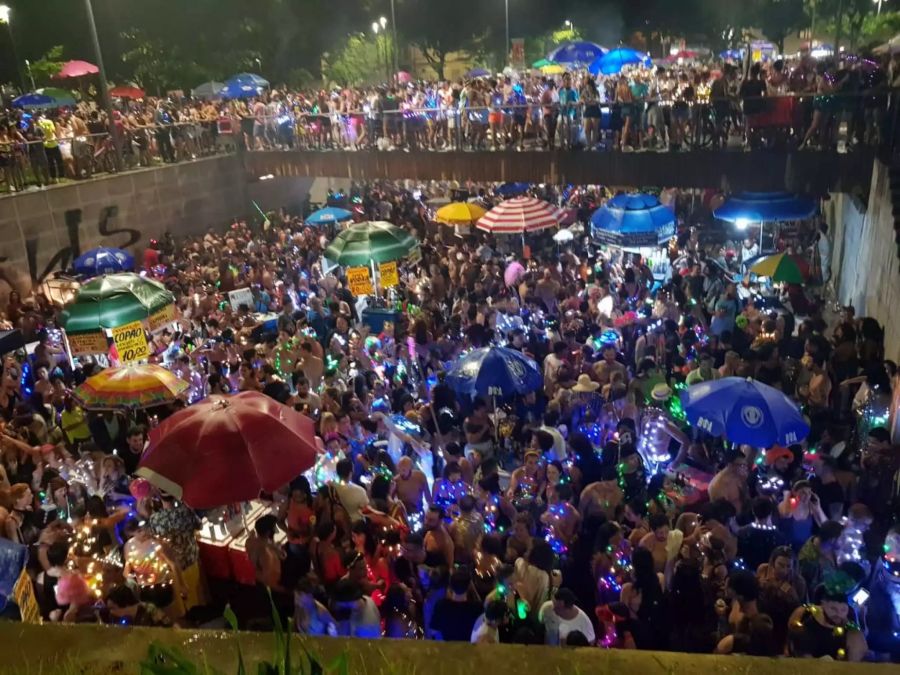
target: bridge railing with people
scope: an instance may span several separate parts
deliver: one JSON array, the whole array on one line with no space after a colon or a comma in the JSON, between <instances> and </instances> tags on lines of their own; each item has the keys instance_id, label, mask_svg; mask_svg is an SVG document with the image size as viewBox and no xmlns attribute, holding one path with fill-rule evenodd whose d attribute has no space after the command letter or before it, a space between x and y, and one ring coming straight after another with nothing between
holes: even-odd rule
<instances>
[{"instance_id":1,"label":"bridge railing with people","mask_svg":"<svg viewBox=\"0 0 900 675\"><path fill-rule=\"evenodd\" d=\"M320 111L295 107L277 116L237 117L225 110L216 121L117 127L122 155L121 169L116 163L116 140L107 132L55 138L48 142L0 137L0 193L33 189L59 181L86 179L97 174L186 161L221 153L276 150L483 151L595 150L599 151L808 150L851 152L858 148L876 148L890 157L895 144L900 99L894 90L849 94L790 94L749 98L698 98L692 101L660 99L598 103L543 101L460 105L390 110L365 105L363 109Z\"/></svg>"}]
</instances>

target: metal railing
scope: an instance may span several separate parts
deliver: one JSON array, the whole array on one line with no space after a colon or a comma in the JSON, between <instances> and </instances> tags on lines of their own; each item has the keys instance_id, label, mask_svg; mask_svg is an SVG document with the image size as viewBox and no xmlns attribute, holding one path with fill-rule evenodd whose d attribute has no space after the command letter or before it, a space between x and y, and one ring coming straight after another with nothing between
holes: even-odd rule
<instances>
[{"instance_id":1,"label":"metal railing","mask_svg":"<svg viewBox=\"0 0 900 675\"><path fill-rule=\"evenodd\" d=\"M900 98L897 91L885 90L850 94L795 94L741 99L736 97L685 101L662 99L594 103L546 101L447 106L386 110L369 107L347 111L294 110L275 116L238 117L225 114L215 121L125 127L121 128L124 170L192 160L204 156L237 151L306 150L374 150L459 151L500 150L535 151L549 149L617 151L644 150L666 151L724 149L820 149L847 152L859 147L873 147L891 155L895 144ZM0 190L27 189L61 179L81 179L115 170L113 141L106 132L56 139L57 151L42 141L0 140Z\"/></svg>"}]
</instances>

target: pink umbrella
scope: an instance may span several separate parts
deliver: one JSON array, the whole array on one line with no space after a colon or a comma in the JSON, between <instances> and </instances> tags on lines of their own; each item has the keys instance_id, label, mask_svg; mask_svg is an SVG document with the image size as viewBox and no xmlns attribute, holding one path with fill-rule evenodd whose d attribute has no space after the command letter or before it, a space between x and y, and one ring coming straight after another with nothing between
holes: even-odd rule
<instances>
[{"instance_id":1,"label":"pink umbrella","mask_svg":"<svg viewBox=\"0 0 900 675\"><path fill-rule=\"evenodd\" d=\"M396 76L397 82L401 84L407 84L412 80L412 76L408 72L404 71L399 71Z\"/></svg>"},{"instance_id":2,"label":"pink umbrella","mask_svg":"<svg viewBox=\"0 0 900 675\"><path fill-rule=\"evenodd\" d=\"M518 197L502 202L477 221L477 227L482 230L503 234L521 234L558 226L563 216L563 212L558 208L547 202L532 197Z\"/></svg>"},{"instance_id":3,"label":"pink umbrella","mask_svg":"<svg viewBox=\"0 0 900 675\"><path fill-rule=\"evenodd\" d=\"M514 261L509 264L504 272L504 281L507 286L512 286L516 285L525 273L525 269L518 261Z\"/></svg>"},{"instance_id":4,"label":"pink umbrella","mask_svg":"<svg viewBox=\"0 0 900 675\"><path fill-rule=\"evenodd\" d=\"M87 75L96 74L99 70L97 66L87 62L78 60L73 60L65 63L55 77L58 79L77 78Z\"/></svg>"}]
</instances>

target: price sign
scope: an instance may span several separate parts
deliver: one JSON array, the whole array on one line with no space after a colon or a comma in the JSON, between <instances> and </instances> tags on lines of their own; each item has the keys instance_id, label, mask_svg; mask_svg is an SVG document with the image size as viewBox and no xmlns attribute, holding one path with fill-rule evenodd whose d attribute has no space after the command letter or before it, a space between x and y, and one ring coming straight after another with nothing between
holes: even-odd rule
<instances>
[{"instance_id":1,"label":"price sign","mask_svg":"<svg viewBox=\"0 0 900 675\"><path fill-rule=\"evenodd\" d=\"M382 263L380 266L380 283L382 287L391 287L399 285L399 280L397 263L394 261L392 262Z\"/></svg>"},{"instance_id":2,"label":"price sign","mask_svg":"<svg viewBox=\"0 0 900 675\"><path fill-rule=\"evenodd\" d=\"M107 340L104 334L98 331L89 333L71 334L66 335L70 353L73 356L100 354L106 354L108 347Z\"/></svg>"},{"instance_id":3,"label":"price sign","mask_svg":"<svg viewBox=\"0 0 900 675\"><path fill-rule=\"evenodd\" d=\"M347 278L350 288L351 293L355 296L361 296L373 294L374 290L369 274L369 268L364 267L355 267L347 269Z\"/></svg>"},{"instance_id":4,"label":"price sign","mask_svg":"<svg viewBox=\"0 0 900 675\"><path fill-rule=\"evenodd\" d=\"M143 326L139 320L112 330L112 337L121 362L128 363L148 358L150 353Z\"/></svg>"},{"instance_id":5,"label":"price sign","mask_svg":"<svg viewBox=\"0 0 900 675\"><path fill-rule=\"evenodd\" d=\"M174 304L166 305L166 306L149 316L148 321L149 327L151 332L154 332L175 321L175 308Z\"/></svg>"},{"instance_id":6,"label":"price sign","mask_svg":"<svg viewBox=\"0 0 900 675\"><path fill-rule=\"evenodd\" d=\"M252 291L248 288L243 288L228 292L228 297L233 310L238 311L241 305L246 305L250 311L254 311L255 303L253 298Z\"/></svg>"},{"instance_id":7,"label":"price sign","mask_svg":"<svg viewBox=\"0 0 900 675\"><path fill-rule=\"evenodd\" d=\"M42 620L41 612L35 594L31 579L25 569L23 569L13 589L13 596L19 608L22 622L24 623L41 624Z\"/></svg>"}]
</instances>

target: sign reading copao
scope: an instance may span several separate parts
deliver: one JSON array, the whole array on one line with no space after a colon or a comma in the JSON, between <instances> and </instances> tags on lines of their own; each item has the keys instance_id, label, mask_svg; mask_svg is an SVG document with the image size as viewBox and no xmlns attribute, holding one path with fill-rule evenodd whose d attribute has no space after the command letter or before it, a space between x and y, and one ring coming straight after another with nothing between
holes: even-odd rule
<instances>
[{"instance_id":1,"label":"sign reading copao","mask_svg":"<svg viewBox=\"0 0 900 675\"><path fill-rule=\"evenodd\" d=\"M149 357L149 347L142 323L138 320L112 330L112 337L121 363L128 363L142 360Z\"/></svg>"}]
</instances>

